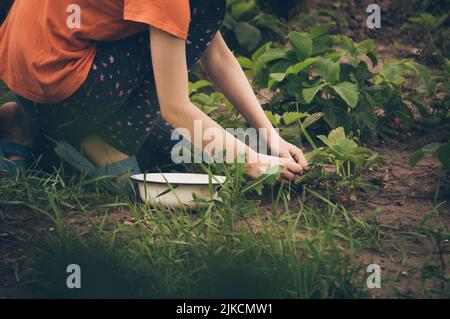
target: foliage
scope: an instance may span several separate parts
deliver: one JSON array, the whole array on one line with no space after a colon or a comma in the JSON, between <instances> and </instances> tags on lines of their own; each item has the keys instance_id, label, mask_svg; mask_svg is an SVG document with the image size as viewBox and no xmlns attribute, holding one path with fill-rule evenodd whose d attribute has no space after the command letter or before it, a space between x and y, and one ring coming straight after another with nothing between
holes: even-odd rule
<instances>
[{"instance_id":1,"label":"foliage","mask_svg":"<svg viewBox=\"0 0 450 319\"><path fill-rule=\"evenodd\" d=\"M413 96L415 101L422 105L424 97L428 98L436 93L434 84L431 80L431 70L411 60L390 61L380 64L375 48L375 44L371 39L356 43L348 37L341 35L329 35L330 24L315 26L308 32L291 32L288 36L290 45L284 46L268 43L256 51L251 58L240 57L239 61L249 76L253 78L257 91L268 87L275 95L265 106L273 112L290 112L299 109L304 112L315 113L321 112L328 127L332 129L342 126L345 130L366 138L372 138L383 132L382 123L391 122L397 118L411 120L413 116L408 100ZM416 88L407 90L408 79L412 77L417 80ZM426 89L425 94L416 94L423 85ZM378 114L382 115L384 121L380 121Z\"/></svg>"},{"instance_id":2,"label":"foliage","mask_svg":"<svg viewBox=\"0 0 450 319\"><path fill-rule=\"evenodd\" d=\"M361 178L361 174L366 171L375 167L383 162L383 158L376 153L367 148L359 146L354 140L346 136L344 129L341 126L329 132L328 136L322 135L317 137L325 144L321 147L315 147L311 153L307 154L308 160L311 166L311 171L302 177L299 182L303 183L308 182L319 183L326 182L335 194L347 195L356 200L356 192L359 188L366 192L372 192L377 190L376 186Z\"/></svg>"},{"instance_id":3,"label":"foliage","mask_svg":"<svg viewBox=\"0 0 450 319\"><path fill-rule=\"evenodd\" d=\"M445 173L439 178L436 189L435 200L439 199L439 193L442 187L444 197L448 197L450 190L450 140L446 143L431 143L422 147L412 154L409 161L410 165L414 166L425 157L435 155L440 162Z\"/></svg>"},{"instance_id":4,"label":"foliage","mask_svg":"<svg viewBox=\"0 0 450 319\"><path fill-rule=\"evenodd\" d=\"M321 119L324 113L317 113L311 114L304 112L285 112L281 115L275 114L269 111L265 111L265 113L268 118L273 126L280 128L280 135L285 139L294 144L299 145L303 145L302 137L305 137L312 146L315 146L314 142L306 131L311 126Z\"/></svg>"},{"instance_id":5,"label":"foliage","mask_svg":"<svg viewBox=\"0 0 450 319\"><path fill-rule=\"evenodd\" d=\"M189 83L189 93L191 102L202 110L206 114L214 117L214 118L222 127L229 128L237 128L245 126L240 115L224 95L214 90L213 84L205 80L201 80L193 83Z\"/></svg>"},{"instance_id":6,"label":"foliage","mask_svg":"<svg viewBox=\"0 0 450 319\"><path fill-rule=\"evenodd\" d=\"M450 0L442 0L438 1L432 0L416 0L413 5L412 7L414 11L422 11L432 13L441 13L450 10Z\"/></svg>"},{"instance_id":7,"label":"foliage","mask_svg":"<svg viewBox=\"0 0 450 319\"><path fill-rule=\"evenodd\" d=\"M223 34L229 44L239 52L247 54L251 52L263 43L271 39L279 39L283 37L285 33L285 28L283 24L277 16L262 11L258 1L254 0L228 0L228 13L224 22Z\"/></svg>"},{"instance_id":8,"label":"foliage","mask_svg":"<svg viewBox=\"0 0 450 319\"><path fill-rule=\"evenodd\" d=\"M420 36L422 40L420 46L422 50L422 55L426 61L435 62L439 64L443 64L445 59L450 59L450 30L448 27L449 14L435 15L428 13L423 13L418 16L410 18L403 26L403 30L412 34Z\"/></svg>"},{"instance_id":9,"label":"foliage","mask_svg":"<svg viewBox=\"0 0 450 319\"><path fill-rule=\"evenodd\" d=\"M436 154L444 169L449 175L450 171L450 141L446 143L432 143L425 146L416 151L410 158L410 164L414 166L424 157L429 156Z\"/></svg>"}]
</instances>

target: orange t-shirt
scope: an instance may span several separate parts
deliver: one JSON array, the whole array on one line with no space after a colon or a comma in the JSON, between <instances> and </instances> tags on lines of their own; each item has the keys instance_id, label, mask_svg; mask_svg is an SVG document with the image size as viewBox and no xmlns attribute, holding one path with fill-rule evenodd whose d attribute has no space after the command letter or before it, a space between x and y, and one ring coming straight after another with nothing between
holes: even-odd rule
<instances>
[{"instance_id":1,"label":"orange t-shirt","mask_svg":"<svg viewBox=\"0 0 450 319\"><path fill-rule=\"evenodd\" d=\"M56 103L68 98L80 87L87 77L95 55L97 41L112 41L122 39L142 31L148 30L149 25L163 30L179 38L187 39L190 20L189 0L16 0L6 20L0 30L0 78L17 94L35 102L44 103Z\"/></svg>"}]
</instances>

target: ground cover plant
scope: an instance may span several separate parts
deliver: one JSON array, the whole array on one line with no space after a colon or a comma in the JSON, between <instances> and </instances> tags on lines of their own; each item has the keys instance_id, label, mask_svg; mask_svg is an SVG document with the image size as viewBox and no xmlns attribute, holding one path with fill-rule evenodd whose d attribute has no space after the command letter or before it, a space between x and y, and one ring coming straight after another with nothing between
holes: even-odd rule
<instances>
[{"instance_id":1,"label":"ground cover plant","mask_svg":"<svg viewBox=\"0 0 450 319\"><path fill-rule=\"evenodd\" d=\"M252 181L245 174L243 165L199 165L187 168L200 173L227 175L227 181L219 190L219 199L207 201L202 209L164 209L142 202L132 195L119 195L110 191L111 180L75 174L62 163L48 172L39 171L37 163L27 175L20 174L13 178L0 177L0 297L91 298L95 297L160 298L449 298L449 212L450 67L448 53L448 7L432 1L405 1L409 6L399 7L396 1L383 1L385 14L391 9L403 17L391 27L386 21L386 28L395 29L399 36L385 37L363 25L354 26L354 11L367 18L366 7L359 2L289 1L276 11L272 0L230 0L223 33L250 79L268 118L286 140L304 148L311 168L292 185L274 183L279 173L276 167L267 175ZM227 129L249 126L211 82L199 79L200 71L191 72L190 95L191 101ZM67 290L67 266L76 263L83 269L83 289ZM381 269L381 288L374 288L367 284L372 264ZM13 100L12 93L0 84L0 105ZM419 36L427 42L416 41Z\"/></svg>"}]
</instances>

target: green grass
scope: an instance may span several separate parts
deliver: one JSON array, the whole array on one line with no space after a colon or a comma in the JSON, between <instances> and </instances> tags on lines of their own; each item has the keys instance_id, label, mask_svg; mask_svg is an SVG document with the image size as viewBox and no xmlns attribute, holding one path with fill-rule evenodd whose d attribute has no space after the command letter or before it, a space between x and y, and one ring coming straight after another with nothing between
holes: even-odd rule
<instances>
[{"instance_id":1,"label":"green grass","mask_svg":"<svg viewBox=\"0 0 450 319\"><path fill-rule=\"evenodd\" d=\"M22 207L50 222L54 230L24 244L35 256L28 278L37 294L49 297L92 297L199 298L203 297L318 298L348 298L369 297L365 283L365 265L359 259L359 253L366 248L377 249L388 235L382 227L363 220L341 207L323 204L318 208L305 206L297 195L288 190L272 186L266 186L265 196L272 205L262 204L249 188L243 181L242 169L237 167L225 169L231 180L219 191L223 201L211 202L208 207L198 211L174 210L162 210L131 199L109 194L98 180L81 177L63 178L63 168L51 175L36 174L14 180L3 180L0 186L2 215ZM74 291L66 288L66 266L74 263L80 265L83 273L83 289ZM124 218L132 221L123 223Z\"/></svg>"},{"instance_id":2,"label":"green grass","mask_svg":"<svg viewBox=\"0 0 450 319\"><path fill-rule=\"evenodd\" d=\"M5 103L13 101L14 99L12 95L12 92L8 90L7 89L4 83L0 81L0 105L4 104Z\"/></svg>"}]
</instances>

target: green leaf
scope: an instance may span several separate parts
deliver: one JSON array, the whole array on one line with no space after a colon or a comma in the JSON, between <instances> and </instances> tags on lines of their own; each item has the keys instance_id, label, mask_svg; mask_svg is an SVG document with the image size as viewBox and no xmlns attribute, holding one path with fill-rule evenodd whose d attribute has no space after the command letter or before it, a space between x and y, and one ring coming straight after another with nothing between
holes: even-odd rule
<instances>
[{"instance_id":1,"label":"green leaf","mask_svg":"<svg viewBox=\"0 0 450 319\"><path fill-rule=\"evenodd\" d=\"M343 35L332 35L331 38L334 44L338 47L342 49L351 55L355 55L356 53L356 45L352 39L347 36Z\"/></svg>"},{"instance_id":2,"label":"green leaf","mask_svg":"<svg viewBox=\"0 0 450 319\"><path fill-rule=\"evenodd\" d=\"M273 113L269 111L266 111L264 112L267 118L268 118L272 125L276 127L279 126L280 122L280 118L282 118L277 114L273 114Z\"/></svg>"},{"instance_id":3,"label":"green leaf","mask_svg":"<svg viewBox=\"0 0 450 319\"><path fill-rule=\"evenodd\" d=\"M332 83L333 84L339 81L340 75L340 64L336 62L336 63L331 60L327 58L320 58L315 64L315 65L314 69L316 73L328 82Z\"/></svg>"},{"instance_id":4,"label":"green leaf","mask_svg":"<svg viewBox=\"0 0 450 319\"><path fill-rule=\"evenodd\" d=\"M256 62L259 58L262 55L270 49L272 45L272 42L268 42L262 46L257 50L253 53L252 58L251 56L252 61Z\"/></svg>"},{"instance_id":5,"label":"green leaf","mask_svg":"<svg viewBox=\"0 0 450 319\"><path fill-rule=\"evenodd\" d=\"M437 154L438 158L441 162L443 165L444 169L448 172L450 171L450 141L449 143L442 145L439 149Z\"/></svg>"},{"instance_id":6,"label":"green leaf","mask_svg":"<svg viewBox=\"0 0 450 319\"><path fill-rule=\"evenodd\" d=\"M272 79L277 82L282 82L285 78L285 73L274 73L270 74L271 79Z\"/></svg>"},{"instance_id":7,"label":"green leaf","mask_svg":"<svg viewBox=\"0 0 450 319\"><path fill-rule=\"evenodd\" d=\"M357 106L359 98L359 90L357 85L353 83L347 82L342 82L335 85L331 87L336 91L336 92L350 107L354 108Z\"/></svg>"},{"instance_id":8,"label":"green leaf","mask_svg":"<svg viewBox=\"0 0 450 319\"><path fill-rule=\"evenodd\" d=\"M431 73L430 75L430 70L426 67L418 63L414 62L405 62L404 65L406 68L416 73L421 79L423 84L427 89L429 94L432 95L435 88L435 84L430 79Z\"/></svg>"},{"instance_id":9,"label":"green leaf","mask_svg":"<svg viewBox=\"0 0 450 319\"><path fill-rule=\"evenodd\" d=\"M300 59L300 60L304 60L310 57L311 57L313 50L313 42L309 34L307 33L302 33L294 31L289 33L288 37L294 47L294 49L297 55Z\"/></svg>"},{"instance_id":10,"label":"green leaf","mask_svg":"<svg viewBox=\"0 0 450 319\"><path fill-rule=\"evenodd\" d=\"M275 48L269 50L265 52L257 58L256 63L259 64L266 64L273 61L278 60L284 59L287 57L287 53L286 49L282 48Z\"/></svg>"},{"instance_id":11,"label":"green leaf","mask_svg":"<svg viewBox=\"0 0 450 319\"><path fill-rule=\"evenodd\" d=\"M213 86L211 82L205 80L201 80L194 83L190 82L189 85L189 90L190 94L196 93L199 90L206 87L211 87Z\"/></svg>"},{"instance_id":12,"label":"green leaf","mask_svg":"<svg viewBox=\"0 0 450 319\"><path fill-rule=\"evenodd\" d=\"M209 95L202 93L197 93L191 97L191 101L199 104L200 105L210 105L214 103L214 99Z\"/></svg>"},{"instance_id":13,"label":"green leaf","mask_svg":"<svg viewBox=\"0 0 450 319\"><path fill-rule=\"evenodd\" d=\"M262 175L244 187L241 192L244 193L254 190L260 195L262 195L262 193L264 185L274 185L279 177L282 171L282 167L280 166L270 166Z\"/></svg>"},{"instance_id":14,"label":"green leaf","mask_svg":"<svg viewBox=\"0 0 450 319\"><path fill-rule=\"evenodd\" d=\"M239 20L241 20L244 16L249 15L256 9L256 5L255 2L249 2L245 1L243 2L237 3L231 6L231 13L234 19Z\"/></svg>"},{"instance_id":15,"label":"green leaf","mask_svg":"<svg viewBox=\"0 0 450 319\"><path fill-rule=\"evenodd\" d=\"M239 22L236 24L235 31L236 37L238 41L241 46L250 50L254 50L258 46L261 41L262 36L260 30L254 26L246 22Z\"/></svg>"},{"instance_id":16,"label":"green leaf","mask_svg":"<svg viewBox=\"0 0 450 319\"><path fill-rule=\"evenodd\" d=\"M266 68L268 63L278 60L285 59L287 56L287 52L285 49L277 48L275 49L271 49L265 52L261 55L259 56L255 62L255 66L254 71L255 75L259 74L260 73L262 69Z\"/></svg>"},{"instance_id":17,"label":"green leaf","mask_svg":"<svg viewBox=\"0 0 450 319\"><path fill-rule=\"evenodd\" d=\"M336 151L343 155L347 155L349 159L350 159L354 162L359 163L364 162L364 158L351 155L350 153L359 146L357 144L355 141L345 138L337 145L333 146Z\"/></svg>"},{"instance_id":18,"label":"green leaf","mask_svg":"<svg viewBox=\"0 0 450 319\"><path fill-rule=\"evenodd\" d=\"M275 16L270 14L261 13L252 19L251 23L260 28L271 30L272 32L281 36L285 36L285 29L286 27L284 23L279 19Z\"/></svg>"},{"instance_id":19,"label":"green leaf","mask_svg":"<svg viewBox=\"0 0 450 319\"><path fill-rule=\"evenodd\" d=\"M324 112L324 119L325 121L331 129L333 129L341 126L347 129L351 129L351 120L346 105L345 108L344 108L340 106L326 105L323 106Z\"/></svg>"},{"instance_id":20,"label":"green leaf","mask_svg":"<svg viewBox=\"0 0 450 319\"><path fill-rule=\"evenodd\" d=\"M306 88L302 90L302 94L306 104L310 104L313 100L319 91L327 85L326 83L321 83L323 84L320 84L310 88Z\"/></svg>"},{"instance_id":21,"label":"green leaf","mask_svg":"<svg viewBox=\"0 0 450 319\"><path fill-rule=\"evenodd\" d=\"M412 166L416 166L417 164L424 156L425 155L422 149L420 149L418 150L412 154L409 160L409 164Z\"/></svg>"},{"instance_id":22,"label":"green leaf","mask_svg":"<svg viewBox=\"0 0 450 319\"><path fill-rule=\"evenodd\" d=\"M311 37L311 38L315 39L320 37L328 33L331 28L335 26L335 23L330 23L326 24L322 24L312 27L309 33Z\"/></svg>"},{"instance_id":23,"label":"green leaf","mask_svg":"<svg viewBox=\"0 0 450 319\"><path fill-rule=\"evenodd\" d=\"M237 58L237 59L240 64L242 68L247 69L252 69L254 65L253 61L245 57L241 56Z\"/></svg>"},{"instance_id":24,"label":"green leaf","mask_svg":"<svg viewBox=\"0 0 450 319\"><path fill-rule=\"evenodd\" d=\"M374 66L378 65L379 61L378 53L377 53L375 41L372 39L367 39L357 44L357 48L362 49L366 52L366 54L372 62Z\"/></svg>"},{"instance_id":25,"label":"green leaf","mask_svg":"<svg viewBox=\"0 0 450 319\"><path fill-rule=\"evenodd\" d=\"M346 138L346 136L345 131L343 127L338 127L330 132L328 136L329 139L332 144L332 145L336 145Z\"/></svg>"},{"instance_id":26,"label":"green leaf","mask_svg":"<svg viewBox=\"0 0 450 319\"><path fill-rule=\"evenodd\" d=\"M409 160L410 165L414 166L425 156L429 156L433 154L438 151L442 144L440 143L431 143L421 148L412 154Z\"/></svg>"},{"instance_id":27,"label":"green leaf","mask_svg":"<svg viewBox=\"0 0 450 319\"><path fill-rule=\"evenodd\" d=\"M318 113L315 113L310 115L304 120L302 124L305 129L312 125L318 121L323 117L324 113L320 113L322 112Z\"/></svg>"},{"instance_id":28,"label":"green leaf","mask_svg":"<svg viewBox=\"0 0 450 319\"><path fill-rule=\"evenodd\" d=\"M285 124L286 125L288 126L307 116L305 113L295 112L285 112L282 116L282 118Z\"/></svg>"},{"instance_id":29,"label":"green leaf","mask_svg":"<svg viewBox=\"0 0 450 319\"><path fill-rule=\"evenodd\" d=\"M448 15L444 15L439 17L437 16L433 16L432 14L428 13L422 13L420 16L411 18L409 20L410 22L421 26L429 29L430 30L435 30L439 28L445 21L448 17Z\"/></svg>"},{"instance_id":30,"label":"green leaf","mask_svg":"<svg viewBox=\"0 0 450 319\"><path fill-rule=\"evenodd\" d=\"M402 85L406 80L404 76L403 76L405 72L405 68L397 62L393 61L385 61L382 68L379 73L382 75L387 82L397 85Z\"/></svg>"},{"instance_id":31,"label":"green leaf","mask_svg":"<svg viewBox=\"0 0 450 319\"><path fill-rule=\"evenodd\" d=\"M339 144L345 139L346 139L345 131L343 127L338 127L330 132L327 139L328 139L328 146L334 146Z\"/></svg>"},{"instance_id":32,"label":"green leaf","mask_svg":"<svg viewBox=\"0 0 450 319\"><path fill-rule=\"evenodd\" d=\"M286 72L286 76L293 74L297 74L303 71L313 64L318 61L318 58L309 58L288 68Z\"/></svg>"}]
</instances>

